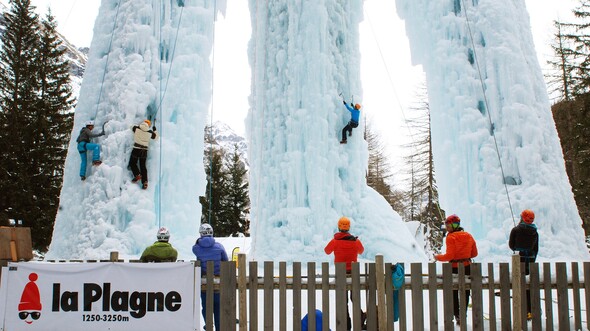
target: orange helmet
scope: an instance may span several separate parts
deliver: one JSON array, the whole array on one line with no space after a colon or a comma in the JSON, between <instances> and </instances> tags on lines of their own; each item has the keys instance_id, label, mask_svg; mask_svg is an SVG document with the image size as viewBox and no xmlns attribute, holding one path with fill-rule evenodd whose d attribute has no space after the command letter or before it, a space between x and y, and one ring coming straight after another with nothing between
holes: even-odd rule
<instances>
[{"instance_id":1,"label":"orange helmet","mask_svg":"<svg viewBox=\"0 0 590 331\"><path fill-rule=\"evenodd\" d=\"M358 104L355 104L354 108L358 110L362 109L361 108L361 105L357 103Z\"/></svg>"},{"instance_id":2,"label":"orange helmet","mask_svg":"<svg viewBox=\"0 0 590 331\"><path fill-rule=\"evenodd\" d=\"M350 227L350 220L346 217L341 217L338 221L338 229L341 231L349 231Z\"/></svg>"},{"instance_id":3,"label":"orange helmet","mask_svg":"<svg viewBox=\"0 0 590 331\"><path fill-rule=\"evenodd\" d=\"M149 126L151 126L151 121L148 119L144 120L144 122Z\"/></svg>"},{"instance_id":4,"label":"orange helmet","mask_svg":"<svg viewBox=\"0 0 590 331\"><path fill-rule=\"evenodd\" d=\"M455 223L460 224L460 219L456 214L452 214L446 218L445 224L453 224Z\"/></svg>"},{"instance_id":5,"label":"orange helmet","mask_svg":"<svg viewBox=\"0 0 590 331\"><path fill-rule=\"evenodd\" d=\"M534 220L535 216L533 211L528 209L526 209L522 211L521 216L521 220L526 223L528 224L532 224Z\"/></svg>"}]
</instances>

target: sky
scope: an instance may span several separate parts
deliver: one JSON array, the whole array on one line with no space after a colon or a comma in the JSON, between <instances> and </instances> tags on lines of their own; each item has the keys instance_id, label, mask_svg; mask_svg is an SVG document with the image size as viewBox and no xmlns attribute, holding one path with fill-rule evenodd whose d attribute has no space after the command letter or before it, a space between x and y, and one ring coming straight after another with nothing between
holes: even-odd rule
<instances>
[{"instance_id":1,"label":"sky","mask_svg":"<svg viewBox=\"0 0 590 331\"><path fill-rule=\"evenodd\" d=\"M423 72L421 67L412 65L404 22L396 15L395 0L366 0L364 6L364 20L361 24L361 62L362 98L358 95L347 96L363 104L363 114L375 127L378 134L383 138L394 168L394 173L399 173L403 165L403 157L407 152L402 146L410 142L412 133L403 120L412 116L409 107L415 102L417 91L423 82ZM224 122L240 135L245 135L244 121L249 106L248 99L250 92L250 72L246 52L251 30L247 2L242 0L228 0L228 6L225 17L220 16L216 24L214 55L213 101L210 110L210 120ZM78 47L91 45L93 24L100 5L100 0L32 0L39 13L44 13L49 5L59 24L58 30ZM539 61L543 67L552 53L547 43L551 40L552 20L571 18L571 9L578 3L573 0L526 0ZM394 180L404 180L394 176ZM0 0L5 4L9 0Z\"/></svg>"}]
</instances>

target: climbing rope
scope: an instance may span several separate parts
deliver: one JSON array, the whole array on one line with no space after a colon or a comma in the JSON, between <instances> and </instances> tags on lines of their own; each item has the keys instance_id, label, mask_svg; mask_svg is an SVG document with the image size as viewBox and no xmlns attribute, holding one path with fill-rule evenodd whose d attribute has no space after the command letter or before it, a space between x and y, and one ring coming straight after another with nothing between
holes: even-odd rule
<instances>
[{"instance_id":1,"label":"climbing rope","mask_svg":"<svg viewBox=\"0 0 590 331\"><path fill-rule=\"evenodd\" d=\"M404 119L404 123L408 131L412 145L415 146L415 138L407 118L396 89L388 66L384 56L382 50L380 43L376 35L374 27L370 16L365 7L364 9L364 13L370 28L373 37L377 46L380 56L382 62L390 84L395 99ZM443 222L445 218L439 203L436 203L437 210L440 218ZM432 186L433 185L429 185L429 189L432 196L436 195ZM429 128L430 126L430 120L429 122ZM413 170L413 163L412 168Z\"/></svg>"},{"instance_id":2,"label":"climbing rope","mask_svg":"<svg viewBox=\"0 0 590 331\"><path fill-rule=\"evenodd\" d=\"M216 8L217 0L214 1L213 18L214 23L213 34L212 60L211 71L211 96L210 94L211 102L210 124L209 129L209 141L210 145L209 156L210 157L209 162L210 167L209 182L209 200L208 219L208 223L211 224L212 212L213 194L212 196L213 180L213 126L214 104L214 78L215 56L215 30L216 12Z\"/></svg>"},{"instance_id":3,"label":"climbing rope","mask_svg":"<svg viewBox=\"0 0 590 331\"><path fill-rule=\"evenodd\" d=\"M107 71L107 68L110 56L114 34L117 23L118 17L120 10L121 0L118 0L116 13L115 18L113 22L113 26L110 38L109 45L108 49L102 78L100 87L98 99L96 103L96 108L94 116L95 119L99 111L98 110L99 106L102 95L104 84L105 79Z\"/></svg>"},{"instance_id":4,"label":"climbing rope","mask_svg":"<svg viewBox=\"0 0 590 331\"><path fill-rule=\"evenodd\" d=\"M493 127L493 123L491 118L490 109L487 96L486 90L485 83L483 79L475 45L474 38L470 22L467 11L467 8L465 4L465 0L461 0L464 9L467 29L469 33L471 44L473 50L475 62L477 70L479 77L480 84L482 89L484 101L487 111L487 115L490 127ZM506 194L512 218L513 224L516 226L515 218L513 210L509 193L505 179L505 175L497 141L493 128L491 131L499 164L501 169L502 179Z\"/></svg>"},{"instance_id":5,"label":"climbing rope","mask_svg":"<svg viewBox=\"0 0 590 331\"><path fill-rule=\"evenodd\" d=\"M259 95L256 95L256 100L257 102L254 108L257 112L260 108L261 114L258 118L260 122L259 125L259 133L260 131L259 139L258 160L262 160L262 145L264 133L264 106L259 107L261 104ZM256 203L257 208L256 213L256 219L255 232L258 233L260 226L260 187L261 189L260 180L261 178L260 173L261 165L258 165L258 174L259 182L258 180ZM255 48L254 73L254 79L257 79L256 75L260 67L265 68L265 53L262 52L263 57L262 62L259 66L258 60L259 53L258 53L260 45L256 43ZM255 23L256 30L251 34L255 35L255 40L259 41L258 32L260 29L260 24L265 24L259 22L260 13L259 12L260 9L259 4L260 0L256 0ZM252 236L252 244L250 257L253 259L255 255L256 249L257 236ZM252 131L252 125L249 125L249 136L253 138ZM268 8L268 0L264 0L264 8ZM256 89L255 84L252 84L251 89Z\"/></svg>"},{"instance_id":6,"label":"climbing rope","mask_svg":"<svg viewBox=\"0 0 590 331\"><path fill-rule=\"evenodd\" d=\"M157 108L152 116L155 124L164 99L165 97L174 60L180 25L181 25L184 8L184 6L180 6L179 2L180 10L179 19L177 24L174 42L172 49L168 71L166 78L166 82L162 90L162 68L163 54L160 54L159 65L159 100ZM158 227L161 227L162 199L162 185L158 185ZM159 183L162 183L162 171L163 149L164 151L163 144L164 140L160 139L159 162ZM162 53L162 21L161 19L162 15L159 15L160 19L159 26L159 49ZM163 125L160 128L160 136L163 132Z\"/></svg>"}]
</instances>

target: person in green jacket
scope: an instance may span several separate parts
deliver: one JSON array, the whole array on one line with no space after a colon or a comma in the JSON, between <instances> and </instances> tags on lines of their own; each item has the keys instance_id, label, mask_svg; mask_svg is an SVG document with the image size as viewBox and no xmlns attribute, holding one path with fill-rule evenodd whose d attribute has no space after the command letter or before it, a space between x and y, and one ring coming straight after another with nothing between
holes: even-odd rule
<instances>
[{"instance_id":1,"label":"person in green jacket","mask_svg":"<svg viewBox=\"0 0 590 331\"><path fill-rule=\"evenodd\" d=\"M176 249L168 242L170 237L169 230L165 227L161 227L157 233L157 241L152 245L147 247L142 254L140 258L140 262L176 262L178 254Z\"/></svg>"}]
</instances>

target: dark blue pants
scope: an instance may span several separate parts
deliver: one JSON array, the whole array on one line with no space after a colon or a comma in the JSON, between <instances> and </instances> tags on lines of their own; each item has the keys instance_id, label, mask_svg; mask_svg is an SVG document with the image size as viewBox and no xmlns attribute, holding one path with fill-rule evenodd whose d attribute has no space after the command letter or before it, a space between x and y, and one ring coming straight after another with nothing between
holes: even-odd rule
<instances>
[{"instance_id":1,"label":"dark blue pants","mask_svg":"<svg viewBox=\"0 0 590 331\"><path fill-rule=\"evenodd\" d=\"M352 121L352 120L343 128L342 133L342 140L345 141L347 140L346 132L347 133L348 131L350 136L352 133L352 129L358 127L358 122Z\"/></svg>"},{"instance_id":2,"label":"dark blue pants","mask_svg":"<svg viewBox=\"0 0 590 331\"><path fill-rule=\"evenodd\" d=\"M213 297L214 316L214 320L215 330L217 331L221 331L220 326L220 293L218 292L214 292ZM201 295L202 315L205 322L205 324L207 324L206 315L206 291L201 291Z\"/></svg>"}]
</instances>

